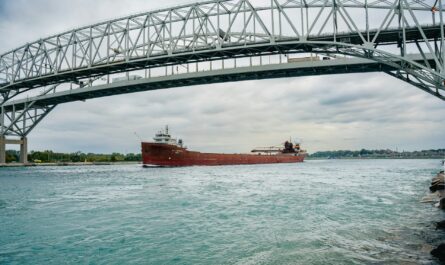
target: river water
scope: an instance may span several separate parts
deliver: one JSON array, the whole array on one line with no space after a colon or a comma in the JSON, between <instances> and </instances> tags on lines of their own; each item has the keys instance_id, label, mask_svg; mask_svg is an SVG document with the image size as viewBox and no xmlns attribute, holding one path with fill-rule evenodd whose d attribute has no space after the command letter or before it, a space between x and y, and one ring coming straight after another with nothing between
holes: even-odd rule
<instances>
[{"instance_id":1,"label":"river water","mask_svg":"<svg viewBox=\"0 0 445 265\"><path fill-rule=\"evenodd\" d=\"M294 164L168 168L143 168L137 165L62 167L0 168L0 264L253 264L437 264L429 254L431 247L440 243L445 234L434 230L434 221L445 219L445 215L430 204L423 204L418 201L427 193L430 180L440 169L439 160L320 160Z\"/></svg>"}]
</instances>

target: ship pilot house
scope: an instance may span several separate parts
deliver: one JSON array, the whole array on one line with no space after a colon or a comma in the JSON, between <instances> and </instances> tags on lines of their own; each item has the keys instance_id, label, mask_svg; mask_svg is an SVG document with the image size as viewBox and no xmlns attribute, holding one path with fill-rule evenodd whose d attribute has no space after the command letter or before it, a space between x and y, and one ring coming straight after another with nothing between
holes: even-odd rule
<instances>
[{"instance_id":1,"label":"ship pilot house","mask_svg":"<svg viewBox=\"0 0 445 265\"><path fill-rule=\"evenodd\" d=\"M168 124L165 128L165 129L163 132L162 130L157 133L153 139L154 139L155 143L167 144L183 147L183 143L182 139L179 139L177 142L176 138L172 138L170 134L169 133Z\"/></svg>"}]
</instances>

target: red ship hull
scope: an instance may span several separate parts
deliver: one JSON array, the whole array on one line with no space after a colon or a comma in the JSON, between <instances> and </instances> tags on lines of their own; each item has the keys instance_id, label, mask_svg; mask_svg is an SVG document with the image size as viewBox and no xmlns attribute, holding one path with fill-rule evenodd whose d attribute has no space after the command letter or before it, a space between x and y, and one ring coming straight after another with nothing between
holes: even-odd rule
<instances>
[{"instance_id":1,"label":"red ship hull","mask_svg":"<svg viewBox=\"0 0 445 265\"><path fill-rule=\"evenodd\" d=\"M177 166L187 166L204 165L208 166L221 165L261 164L278 163L290 163L303 162L304 158L303 154L290 153L288 154L263 155L245 154L228 154L204 153L193 151L189 151L186 149L175 145L155 143L150 143L142 142L142 158L144 166L166 166L170 167Z\"/></svg>"}]
</instances>

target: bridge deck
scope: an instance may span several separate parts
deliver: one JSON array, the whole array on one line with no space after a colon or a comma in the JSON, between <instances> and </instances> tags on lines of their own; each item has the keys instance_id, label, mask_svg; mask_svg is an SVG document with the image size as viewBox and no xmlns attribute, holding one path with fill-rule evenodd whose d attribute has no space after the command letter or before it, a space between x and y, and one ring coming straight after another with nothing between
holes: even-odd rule
<instances>
[{"instance_id":1,"label":"bridge deck","mask_svg":"<svg viewBox=\"0 0 445 265\"><path fill-rule=\"evenodd\" d=\"M152 57L131 58L130 61L121 61L110 63L95 64L90 67L86 67L73 70L62 71L28 79L24 79L11 83L6 83L0 84L0 92L4 92L10 90L16 90L22 88L32 88L67 82L84 78L88 78L133 70L162 66L181 64L199 61L218 60L222 58L246 57L254 55L277 53L290 53L300 51L310 51L310 47L307 44L311 42L337 42L355 44L363 44L363 40L359 35L366 36L366 32L359 33L346 33L335 35L324 35L313 37L310 35L304 43L298 39L292 38L280 37L273 46L269 41L261 42L256 42L248 45L228 43L224 44L221 48L209 47L200 50L186 51L170 54L162 54ZM401 29L388 29L383 31L371 30L369 33L371 41L377 34L377 37L374 43L380 45L388 45L400 43L402 40ZM421 33L417 27L405 28L407 44L423 38ZM440 26L424 26L422 29L425 35L429 40L439 38L440 36Z\"/></svg>"},{"instance_id":2,"label":"bridge deck","mask_svg":"<svg viewBox=\"0 0 445 265\"><path fill-rule=\"evenodd\" d=\"M229 69L208 71L159 77L125 81L118 82L90 87L86 87L63 91L50 94L7 102L3 105L5 112L12 111L13 107L16 111L23 109L26 103L35 101L34 106L45 106L114 95L175 87L248 80L277 78L301 76L334 74L351 73L376 72L388 71L393 70L388 66L371 60L358 58L345 58L322 61L312 61L292 63L273 64L260 66L235 68ZM415 59L419 59L421 56L411 56Z\"/></svg>"}]
</instances>

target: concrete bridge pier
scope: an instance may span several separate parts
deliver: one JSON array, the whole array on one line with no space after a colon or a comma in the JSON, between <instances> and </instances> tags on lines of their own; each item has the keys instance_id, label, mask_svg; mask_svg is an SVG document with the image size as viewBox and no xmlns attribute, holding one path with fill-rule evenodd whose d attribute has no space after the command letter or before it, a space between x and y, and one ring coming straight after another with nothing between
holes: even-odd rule
<instances>
[{"instance_id":1,"label":"concrete bridge pier","mask_svg":"<svg viewBox=\"0 0 445 265\"><path fill-rule=\"evenodd\" d=\"M0 136L0 164L2 164L6 163L6 147L5 136Z\"/></svg>"},{"instance_id":2,"label":"concrete bridge pier","mask_svg":"<svg viewBox=\"0 0 445 265\"><path fill-rule=\"evenodd\" d=\"M21 138L20 149L20 158L19 162L22 163L28 163L27 154L27 137L23 137Z\"/></svg>"},{"instance_id":3,"label":"concrete bridge pier","mask_svg":"<svg viewBox=\"0 0 445 265\"><path fill-rule=\"evenodd\" d=\"M8 139L7 140L5 136L0 136L0 164L6 163L6 144L19 144L20 146L20 153L19 162L22 163L28 163L27 156L27 137L24 136L19 139Z\"/></svg>"}]
</instances>

